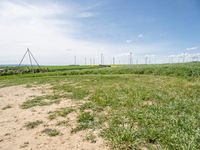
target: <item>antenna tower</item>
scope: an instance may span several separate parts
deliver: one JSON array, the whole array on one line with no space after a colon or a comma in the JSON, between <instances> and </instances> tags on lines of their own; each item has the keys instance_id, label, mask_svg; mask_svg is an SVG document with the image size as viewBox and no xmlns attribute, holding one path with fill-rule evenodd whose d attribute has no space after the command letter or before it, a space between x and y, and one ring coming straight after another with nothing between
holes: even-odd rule
<instances>
[{"instance_id":1,"label":"antenna tower","mask_svg":"<svg viewBox=\"0 0 200 150\"><path fill-rule=\"evenodd\" d=\"M33 60L35 62L38 67L40 67L40 66L35 58L32 53L29 49L28 47L27 50L21 60L18 66L19 67L20 67L26 56L27 55L28 55L30 63L30 66L33 67Z\"/></svg>"}]
</instances>

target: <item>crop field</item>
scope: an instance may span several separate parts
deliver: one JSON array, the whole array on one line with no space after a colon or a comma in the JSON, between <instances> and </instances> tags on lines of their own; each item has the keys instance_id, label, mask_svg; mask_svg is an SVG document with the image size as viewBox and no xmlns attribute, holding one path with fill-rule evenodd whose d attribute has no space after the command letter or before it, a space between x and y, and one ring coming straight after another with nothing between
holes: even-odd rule
<instances>
[{"instance_id":1,"label":"crop field","mask_svg":"<svg viewBox=\"0 0 200 150\"><path fill-rule=\"evenodd\" d=\"M0 149L37 149L100 149L122 149L129 150L133 149L142 150L150 149L155 150L161 149L180 150L200 150L200 63L194 61L193 63L177 64L147 65L125 65L103 66L49 66L41 67L46 71L37 73L28 72L8 73L2 73L0 77ZM3 67L8 72L12 72L12 67ZM27 69L23 67L19 69Z\"/></svg>"}]
</instances>

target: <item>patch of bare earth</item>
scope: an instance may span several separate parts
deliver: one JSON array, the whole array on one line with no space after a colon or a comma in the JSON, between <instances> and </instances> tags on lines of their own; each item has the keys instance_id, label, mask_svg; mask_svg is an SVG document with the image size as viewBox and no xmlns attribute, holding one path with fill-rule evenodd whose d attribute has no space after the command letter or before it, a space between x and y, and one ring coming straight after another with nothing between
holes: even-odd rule
<instances>
[{"instance_id":1,"label":"patch of bare earth","mask_svg":"<svg viewBox=\"0 0 200 150\"><path fill-rule=\"evenodd\" d=\"M28 109L23 109L19 106L24 102L33 97L36 96L46 95L52 92L49 86L45 85L46 86L41 86L28 88L25 86L16 86L1 88L0 91L0 149L5 150L16 150L20 149L29 150L105 150L109 149L105 142L102 138L98 137L97 131L86 130L75 133L71 133L71 129L76 126L77 112L75 111L69 114L66 118L59 117L53 120L48 120L49 112L55 111L60 108L69 107L75 108L82 104L77 101L67 100L63 100L58 104L54 104L47 106L39 106ZM46 134L41 132L47 128L59 130L61 134L53 137L51 137ZM40 119L43 123L32 129L27 129L24 125L28 122L32 122ZM92 131L96 138L91 141L85 140L86 136L91 133ZM68 125L58 125L58 122L62 121L66 121Z\"/></svg>"},{"instance_id":2,"label":"patch of bare earth","mask_svg":"<svg viewBox=\"0 0 200 150\"><path fill-rule=\"evenodd\" d=\"M149 106L157 104L154 102L156 101L150 100L146 100L148 101L144 101L143 104L144 105L148 105Z\"/></svg>"}]
</instances>

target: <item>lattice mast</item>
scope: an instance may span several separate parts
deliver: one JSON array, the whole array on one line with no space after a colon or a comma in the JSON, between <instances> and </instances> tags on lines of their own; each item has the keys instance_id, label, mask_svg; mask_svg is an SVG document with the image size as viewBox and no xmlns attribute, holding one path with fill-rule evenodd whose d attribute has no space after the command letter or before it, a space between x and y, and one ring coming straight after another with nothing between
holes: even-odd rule
<instances>
[{"instance_id":1,"label":"lattice mast","mask_svg":"<svg viewBox=\"0 0 200 150\"><path fill-rule=\"evenodd\" d=\"M38 67L40 67L39 63L37 61L30 50L29 49L28 47L27 50L23 56L18 66L19 67L20 67L26 56L27 54L30 62L30 65L32 68L33 64L33 60L35 62Z\"/></svg>"}]
</instances>

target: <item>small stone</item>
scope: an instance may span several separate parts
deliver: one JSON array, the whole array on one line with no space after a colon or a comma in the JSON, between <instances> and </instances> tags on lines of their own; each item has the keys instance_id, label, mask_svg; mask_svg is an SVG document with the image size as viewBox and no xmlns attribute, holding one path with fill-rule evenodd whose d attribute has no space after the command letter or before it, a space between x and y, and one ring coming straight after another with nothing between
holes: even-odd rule
<instances>
[{"instance_id":1,"label":"small stone","mask_svg":"<svg viewBox=\"0 0 200 150\"><path fill-rule=\"evenodd\" d=\"M29 143L28 141L23 143L26 145L30 144Z\"/></svg>"},{"instance_id":2,"label":"small stone","mask_svg":"<svg viewBox=\"0 0 200 150\"><path fill-rule=\"evenodd\" d=\"M9 133L7 133L3 136L8 136L12 134Z\"/></svg>"}]
</instances>

